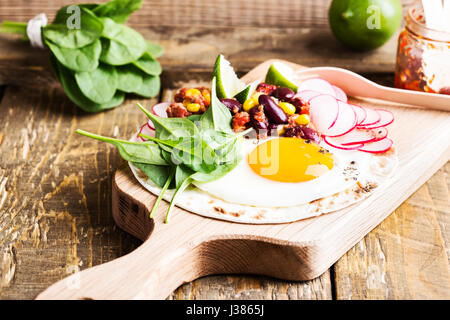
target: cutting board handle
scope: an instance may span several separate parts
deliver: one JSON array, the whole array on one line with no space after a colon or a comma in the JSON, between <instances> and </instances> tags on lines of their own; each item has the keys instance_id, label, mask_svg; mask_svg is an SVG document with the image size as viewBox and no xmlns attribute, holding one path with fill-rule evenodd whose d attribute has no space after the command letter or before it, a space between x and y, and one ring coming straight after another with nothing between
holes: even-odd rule
<instances>
[{"instance_id":1,"label":"cutting board handle","mask_svg":"<svg viewBox=\"0 0 450 320\"><path fill-rule=\"evenodd\" d=\"M162 224L157 226L150 237L139 247L131 253L109 262L74 274L56 283L40 294L36 299L151 299L163 299L184 282L191 281L200 276L202 272L198 265L199 260L196 256L197 251L195 242L187 243L183 234L176 234L170 233L171 229L180 219L176 219L168 224ZM161 239L165 239L166 243L161 243Z\"/></svg>"}]
</instances>

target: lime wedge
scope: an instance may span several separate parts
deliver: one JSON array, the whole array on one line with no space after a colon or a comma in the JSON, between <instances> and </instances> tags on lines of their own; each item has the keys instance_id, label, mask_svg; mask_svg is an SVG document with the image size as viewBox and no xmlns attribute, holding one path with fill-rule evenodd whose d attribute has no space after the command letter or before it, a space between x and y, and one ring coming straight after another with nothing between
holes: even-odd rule
<instances>
[{"instance_id":1,"label":"lime wedge","mask_svg":"<svg viewBox=\"0 0 450 320\"><path fill-rule=\"evenodd\" d=\"M218 98L231 98L241 91L245 89L245 83L240 80L235 73L229 62L225 59L223 55L219 55L216 60L214 68L213 75L216 79L217 94Z\"/></svg>"},{"instance_id":2,"label":"lime wedge","mask_svg":"<svg viewBox=\"0 0 450 320\"><path fill-rule=\"evenodd\" d=\"M241 91L234 96L235 100L236 99L242 104L252 96L256 89L260 81L256 81L248 85Z\"/></svg>"},{"instance_id":3,"label":"lime wedge","mask_svg":"<svg viewBox=\"0 0 450 320\"><path fill-rule=\"evenodd\" d=\"M291 89L296 92L298 88L296 84L295 84L293 80L294 76L294 72L291 68L284 64L279 62L274 62L269 68L266 75L265 81L266 83L276 85L282 87L287 87Z\"/></svg>"}]
</instances>

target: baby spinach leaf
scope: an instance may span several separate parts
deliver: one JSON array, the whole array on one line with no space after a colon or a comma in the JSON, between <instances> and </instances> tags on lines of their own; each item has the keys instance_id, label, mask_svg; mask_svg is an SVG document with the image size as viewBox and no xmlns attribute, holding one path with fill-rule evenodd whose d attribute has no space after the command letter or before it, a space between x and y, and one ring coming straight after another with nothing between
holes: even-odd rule
<instances>
[{"instance_id":1,"label":"baby spinach leaf","mask_svg":"<svg viewBox=\"0 0 450 320\"><path fill-rule=\"evenodd\" d=\"M141 88L143 81L144 73L137 68L132 65L126 65L124 66L120 66L116 67L117 76L118 76L117 88L122 91L130 93L136 91L136 88Z\"/></svg>"},{"instance_id":2,"label":"baby spinach leaf","mask_svg":"<svg viewBox=\"0 0 450 320\"><path fill-rule=\"evenodd\" d=\"M43 32L42 34L44 39L53 43L61 47L74 49L83 47L92 43L99 38L103 31L103 24L101 20L94 15L91 11L84 7L80 7L79 26L76 26L76 17L73 16L74 12L70 10L69 5L60 9L57 13L53 23L42 28Z\"/></svg>"},{"instance_id":3,"label":"baby spinach leaf","mask_svg":"<svg viewBox=\"0 0 450 320\"><path fill-rule=\"evenodd\" d=\"M180 165L176 167L175 174L175 188L179 188L185 180L189 178L194 172L190 169L182 165Z\"/></svg>"},{"instance_id":4,"label":"baby spinach leaf","mask_svg":"<svg viewBox=\"0 0 450 320\"><path fill-rule=\"evenodd\" d=\"M133 62L133 64L149 75L157 75L161 74L162 70L161 66L158 61L157 61L147 52L145 52L139 59Z\"/></svg>"},{"instance_id":5,"label":"baby spinach leaf","mask_svg":"<svg viewBox=\"0 0 450 320\"><path fill-rule=\"evenodd\" d=\"M177 171L179 170L183 171L179 174L181 175L177 182L177 186L170 203L168 208L164 222L167 223L169 222L169 216L172 209L176 202L176 200L179 194L180 194L190 185L192 181L191 176L186 172L184 170L181 166L177 166Z\"/></svg>"},{"instance_id":6,"label":"baby spinach leaf","mask_svg":"<svg viewBox=\"0 0 450 320\"><path fill-rule=\"evenodd\" d=\"M214 77L212 82L211 93L211 101L210 106L203 114L200 119L201 130L219 130L223 132L232 132L231 127L231 123L232 117L229 109L222 104L217 97L216 90L216 82Z\"/></svg>"},{"instance_id":7,"label":"baby spinach leaf","mask_svg":"<svg viewBox=\"0 0 450 320\"><path fill-rule=\"evenodd\" d=\"M148 98L154 97L159 94L161 88L161 84L159 76L156 76L144 75L142 81L142 83L140 87L136 87L132 92L141 96Z\"/></svg>"},{"instance_id":8,"label":"baby spinach leaf","mask_svg":"<svg viewBox=\"0 0 450 320\"><path fill-rule=\"evenodd\" d=\"M156 131L156 138L163 139L170 139L175 140L176 138L185 137L196 136L199 132L197 127L189 120L185 118L165 118L159 117L153 114L146 110L143 106L138 103L139 108L142 110L153 123Z\"/></svg>"},{"instance_id":9,"label":"baby spinach leaf","mask_svg":"<svg viewBox=\"0 0 450 320\"><path fill-rule=\"evenodd\" d=\"M238 162L234 162L236 163L231 163L219 165L214 171L208 173L200 172L195 172L191 177L192 180L203 183L210 182L218 179L226 174L236 167L236 166Z\"/></svg>"},{"instance_id":10,"label":"baby spinach leaf","mask_svg":"<svg viewBox=\"0 0 450 320\"><path fill-rule=\"evenodd\" d=\"M82 109L88 112L97 112L116 107L117 106L123 103L125 95L122 91L117 91L111 100L105 103L101 104L96 103L89 99L85 97L79 88L75 80L73 73L68 69L58 62L54 56L51 56L51 64L56 67L57 71L56 73L60 80L64 90L69 99Z\"/></svg>"},{"instance_id":11,"label":"baby spinach leaf","mask_svg":"<svg viewBox=\"0 0 450 320\"><path fill-rule=\"evenodd\" d=\"M93 71L98 67L101 50L101 44L100 40L95 40L94 42L78 49L72 49L61 47L49 41L45 41L46 44L61 64L62 63L66 67L74 71L80 72L87 71Z\"/></svg>"},{"instance_id":12,"label":"baby spinach leaf","mask_svg":"<svg viewBox=\"0 0 450 320\"><path fill-rule=\"evenodd\" d=\"M101 141L109 143L116 146L122 158L127 161L133 162L150 164L159 165L167 165L166 161L162 158L160 149L158 144L151 142L134 142L125 140L121 140L102 136L88 132L79 129L75 131L82 135Z\"/></svg>"},{"instance_id":13,"label":"baby spinach leaf","mask_svg":"<svg viewBox=\"0 0 450 320\"><path fill-rule=\"evenodd\" d=\"M162 188L166 182L170 175L171 171L173 171L172 168L166 165L158 165L143 163L133 162L133 164L137 167L150 179L157 185Z\"/></svg>"},{"instance_id":14,"label":"baby spinach leaf","mask_svg":"<svg viewBox=\"0 0 450 320\"><path fill-rule=\"evenodd\" d=\"M116 71L114 67L104 64L100 64L96 70L92 71L79 72L75 73L75 77L77 84L84 96L93 101L100 104L110 101L116 92L118 79Z\"/></svg>"},{"instance_id":15,"label":"baby spinach leaf","mask_svg":"<svg viewBox=\"0 0 450 320\"><path fill-rule=\"evenodd\" d=\"M94 10L93 8L93 13L100 17L107 17L113 20L118 23L125 23L133 12L141 8L142 0L113 0L104 4L98 5Z\"/></svg>"},{"instance_id":16,"label":"baby spinach leaf","mask_svg":"<svg viewBox=\"0 0 450 320\"><path fill-rule=\"evenodd\" d=\"M164 50L162 46L159 45L152 42L147 41L147 52L155 59L163 55L164 54Z\"/></svg>"},{"instance_id":17,"label":"baby spinach leaf","mask_svg":"<svg viewBox=\"0 0 450 320\"><path fill-rule=\"evenodd\" d=\"M194 114L189 116L186 118L195 123L196 122L200 120L201 116L200 114Z\"/></svg>"},{"instance_id":18,"label":"baby spinach leaf","mask_svg":"<svg viewBox=\"0 0 450 320\"><path fill-rule=\"evenodd\" d=\"M102 52L100 58L101 61L110 65L124 65L132 62L140 58L146 50L147 46L146 42L140 33L124 25L116 23L112 20L108 18L101 18L101 20L105 26L102 35Z\"/></svg>"},{"instance_id":19,"label":"baby spinach leaf","mask_svg":"<svg viewBox=\"0 0 450 320\"><path fill-rule=\"evenodd\" d=\"M156 213L160 203L165 193L171 184L172 183L175 172L175 169L173 168L169 169L171 170L169 175L166 180L166 181L162 187L162 188L159 195L154 204L152 210L150 214L150 218L153 219Z\"/></svg>"}]
</instances>

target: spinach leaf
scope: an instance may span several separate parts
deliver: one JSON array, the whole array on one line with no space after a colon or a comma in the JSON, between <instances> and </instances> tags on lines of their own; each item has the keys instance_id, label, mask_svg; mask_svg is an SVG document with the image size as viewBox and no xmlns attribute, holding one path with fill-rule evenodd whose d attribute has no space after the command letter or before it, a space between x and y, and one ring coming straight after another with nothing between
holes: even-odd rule
<instances>
[{"instance_id":1,"label":"spinach leaf","mask_svg":"<svg viewBox=\"0 0 450 320\"><path fill-rule=\"evenodd\" d=\"M194 114L189 116L186 118L195 123L196 122L200 120L201 116L200 114Z\"/></svg>"},{"instance_id":2,"label":"spinach leaf","mask_svg":"<svg viewBox=\"0 0 450 320\"><path fill-rule=\"evenodd\" d=\"M133 162L150 164L159 165L167 165L166 161L162 158L160 149L158 144L151 142L134 142L125 140L121 140L102 136L88 132L79 129L75 131L82 135L101 141L109 143L116 146L122 158L127 161Z\"/></svg>"},{"instance_id":3,"label":"spinach leaf","mask_svg":"<svg viewBox=\"0 0 450 320\"><path fill-rule=\"evenodd\" d=\"M176 167L175 174L175 188L179 188L185 180L189 178L194 172L190 169L182 165L180 165Z\"/></svg>"},{"instance_id":4,"label":"spinach leaf","mask_svg":"<svg viewBox=\"0 0 450 320\"><path fill-rule=\"evenodd\" d=\"M150 218L153 219L155 214L164 195L167 190L171 184L172 183L175 172L175 168L171 168L171 171L166 181L162 187L162 188L159 195L154 204L152 210L150 214Z\"/></svg>"},{"instance_id":5,"label":"spinach leaf","mask_svg":"<svg viewBox=\"0 0 450 320\"><path fill-rule=\"evenodd\" d=\"M158 165L143 163L133 162L133 164L137 167L150 179L157 185L162 188L166 182L170 175L171 171L173 171L171 167L164 165Z\"/></svg>"},{"instance_id":6,"label":"spinach leaf","mask_svg":"<svg viewBox=\"0 0 450 320\"><path fill-rule=\"evenodd\" d=\"M116 67L116 70L118 78L117 88L122 91L130 93L136 91L136 88L140 88L143 84L143 78L144 74L138 69L132 65L127 65L121 66ZM159 87L158 90L159 92Z\"/></svg>"},{"instance_id":7,"label":"spinach leaf","mask_svg":"<svg viewBox=\"0 0 450 320\"><path fill-rule=\"evenodd\" d=\"M58 62L54 56L51 56L51 65L58 70L56 73L60 80L64 90L69 99L82 109L88 112L97 112L108 109L113 108L123 103L125 95L122 91L117 91L111 100L103 104L99 104L92 101L85 97L79 88L75 80L73 73L68 69Z\"/></svg>"},{"instance_id":8,"label":"spinach leaf","mask_svg":"<svg viewBox=\"0 0 450 320\"><path fill-rule=\"evenodd\" d=\"M201 130L219 130L223 132L232 132L231 127L231 123L232 117L229 109L222 104L217 97L216 90L216 81L214 76L212 83L211 92L211 101L210 106L203 114L200 119Z\"/></svg>"},{"instance_id":9,"label":"spinach leaf","mask_svg":"<svg viewBox=\"0 0 450 320\"><path fill-rule=\"evenodd\" d=\"M142 82L141 86L135 88L132 92L139 95L147 98L154 97L159 94L161 88L161 84L159 76L157 76L143 75Z\"/></svg>"},{"instance_id":10,"label":"spinach leaf","mask_svg":"<svg viewBox=\"0 0 450 320\"><path fill-rule=\"evenodd\" d=\"M117 88L118 79L115 67L103 64L100 64L98 68L93 71L88 71L75 73L75 78L79 88L85 97L95 102L100 104L105 103L111 100L115 93Z\"/></svg>"},{"instance_id":11,"label":"spinach leaf","mask_svg":"<svg viewBox=\"0 0 450 320\"><path fill-rule=\"evenodd\" d=\"M208 146L203 140L198 137L192 137L191 139L184 138L172 149L171 156L173 160L177 163L183 164L194 171L198 171L207 173L213 171L217 166L217 158L213 149Z\"/></svg>"},{"instance_id":12,"label":"spinach leaf","mask_svg":"<svg viewBox=\"0 0 450 320\"><path fill-rule=\"evenodd\" d=\"M105 27L102 34L102 52L100 58L101 61L110 65L124 65L132 62L140 58L146 50L147 46L146 42L140 33L124 25L115 23L114 21L108 18L101 18L101 21L104 23Z\"/></svg>"},{"instance_id":13,"label":"spinach leaf","mask_svg":"<svg viewBox=\"0 0 450 320\"><path fill-rule=\"evenodd\" d=\"M147 52L145 52L139 59L133 62L133 64L149 75L157 75L161 74L162 70L161 66L158 61L157 61Z\"/></svg>"},{"instance_id":14,"label":"spinach leaf","mask_svg":"<svg viewBox=\"0 0 450 320\"><path fill-rule=\"evenodd\" d=\"M176 200L179 194L180 194L191 184L192 180L191 175L182 168L184 167L178 166L177 169L177 173L180 169L181 173L179 173L179 178L177 182L177 186L170 203L168 208L164 222L167 223L169 222L169 216L172 209L176 202Z\"/></svg>"},{"instance_id":15,"label":"spinach leaf","mask_svg":"<svg viewBox=\"0 0 450 320\"><path fill-rule=\"evenodd\" d=\"M156 131L156 138L163 139L170 139L175 140L176 138L185 137L196 136L199 132L197 127L189 120L185 118L165 118L159 117L153 114L146 110L143 106L138 103L139 108L146 114L148 118L152 121Z\"/></svg>"},{"instance_id":16,"label":"spinach leaf","mask_svg":"<svg viewBox=\"0 0 450 320\"><path fill-rule=\"evenodd\" d=\"M218 179L226 174L236 167L237 163L239 162L234 162L236 163L223 164L219 166L213 171L208 173L200 172L195 172L191 177L191 179L197 182L204 183L213 181Z\"/></svg>"},{"instance_id":17,"label":"spinach leaf","mask_svg":"<svg viewBox=\"0 0 450 320\"><path fill-rule=\"evenodd\" d=\"M57 13L53 23L42 28L42 33L44 40L49 41L61 47L74 49L83 47L92 43L100 37L103 31L103 24L101 20L94 15L91 11L84 7L80 7L79 25L77 27L75 22L76 18L73 11L70 10L69 5L60 9ZM75 24L74 27L70 24Z\"/></svg>"},{"instance_id":18,"label":"spinach leaf","mask_svg":"<svg viewBox=\"0 0 450 320\"><path fill-rule=\"evenodd\" d=\"M162 46L159 45L152 42L147 41L147 52L155 59L159 57L164 54L164 50Z\"/></svg>"},{"instance_id":19,"label":"spinach leaf","mask_svg":"<svg viewBox=\"0 0 450 320\"><path fill-rule=\"evenodd\" d=\"M61 64L62 63L66 67L74 71L80 72L87 71L93 71L98 67L101 50L101 44L100 40L95 40L94 42L78 49L72 49L61 47L49 41L45 41L46 44Z\"/></svg>"},{"instance_id":20,"label":"spinach leaf","mask_svg":"<svg viewBox=\"0 0 450 320\"><path fill-rule=\"evenodd\" d=\"M113 0L104 4L98 5L94 10L93 8L93 13L100 17L107 17L113 20L118 23L125 23L133 12L141 8L142 0Z\"/></svg>"}]
</instances>

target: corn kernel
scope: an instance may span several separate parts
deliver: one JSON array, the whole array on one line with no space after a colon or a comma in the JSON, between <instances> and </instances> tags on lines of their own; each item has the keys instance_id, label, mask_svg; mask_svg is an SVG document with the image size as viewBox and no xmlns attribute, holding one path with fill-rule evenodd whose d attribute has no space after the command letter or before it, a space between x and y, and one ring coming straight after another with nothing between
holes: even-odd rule
<instances>
[{"instance_id":1,"label":"corn kernel","mask_svg":"<svg viewBox=\"0 0 450 320\"><path fill-rule=\"evenodd\" d=\"M251 109L259 104L259 102L257 102L253 99L249 99L244 102L243 107L244 111L248 112Z\"/></svg>"},{"instance_id":2,"label":"corn kernel","mask_svg":"<svg viewBox=\"0 0 450 320\"><path fill-rule=\"evenodd\" d=\"M294 114L296 110L295 106L289 103L285 102L281 102L280 104L279 102L279 107L288 115L292 115Z\"/></svg>"},{"instance_id":3,"label":"corn kernel","mask_svg":"<svg viewBox=\"0 0 450 320\"><path fill-rule=\"evenodd\" d=\"M189 112L194 113L199 111L200 109L200 104L196 103L189 103L186 107Z\"/></svg>"},{"instance_id":4,"label":"corn kernel","mask_svg":"<svg viewBox=\"0 0 450 320\"><path fill-rule=\"evenodd\" d=\"M302 114L297 117L296 116L295 122L300 125L308 125L310 123L310 119L308 115L306 114Z\"/></svg>"},{"instance_id":5,"label":"corn kernel","mask_svg":"<svg viewBox=\"0 0 450 320\"><path fill-rule=\"evenodd\" d=\"M251 99L252 99L257 103L259 104L259 96L260 96L264 93L260 92L254 92L251 97Z\"/></svg>"},{"instance_id":6,"label":"corn kernel","mask_svg":"<svg viewBox=\"0 0 450 320\"><path fill-rule=\"evenodd\" d=\"M191 88L193 89L188 89L186 92L186 96L189 97L193 97L201 95L201 94L200 90L199 90L195 88Z\"/></svg>"}]
</instances>

